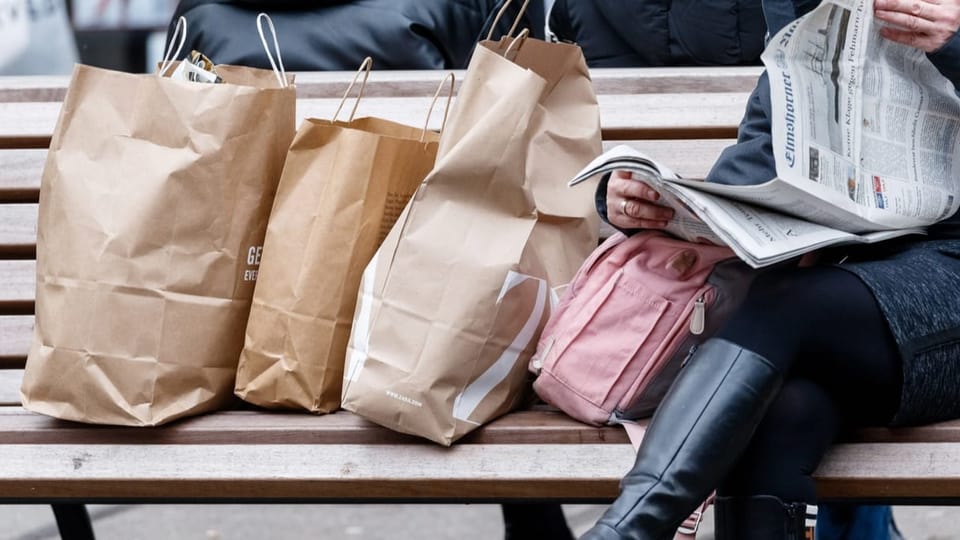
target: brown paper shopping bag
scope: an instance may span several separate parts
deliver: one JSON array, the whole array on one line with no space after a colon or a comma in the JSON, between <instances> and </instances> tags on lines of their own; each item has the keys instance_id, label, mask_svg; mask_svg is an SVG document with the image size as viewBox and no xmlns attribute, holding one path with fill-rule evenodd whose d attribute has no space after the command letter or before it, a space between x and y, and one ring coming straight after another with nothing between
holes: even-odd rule
<instances>
[{"instance_id":1,"label":"brown paper shopping bag","mask_svg":"<svg viewBox=\"0 0 960 540\"><path fill-rule=\"evenodd\" d=\"M306 120L300 128L289 151L268 226L261 265L237 374L236 394L253 404L273 408L298 408L320 413L339 409L345 354L362 272L411 196L434 165L439 134L375 118L353 119L352 113L349 121ZM361 68L365 81L370 65L369 57ZM451 73L450 94L453 90Z\"/></svg>"},{"instance_id":2,"label":"brown paper shopping bag","mask_svg":"<svg viewBox=\"0 0 960 540\"><path fill-rule=\"evenodd\" d=\"M226 66L215 67L224 84L211 84L151 75L134 75L78 65L74 72L52 140L42 179L37 252L36 328L22 384L22 402L27 409L65 419L103 424L154 425L221 406L232 399L234 377L256 275L256 255L262 243L272 199L295 127L295 89L281 72Z\"/></svg>"},{"instance_id":3,"label":"brown paper shopping bag","mask_svg":"<svg viewBox=\"0 0 960 540\"><path fill-rule=\"evenodd\" d=\"M575 46L523 38L481 42L475 51L440 143L437 164L364 272L345 368L343 407L385 426L448 445L479 425L512 409L526 389L526 365L551 306L552 288L566 283L597 243L598 223L590 194L566 189L566 181L601 151L598 108L581 51Z\"/></svg>"}]
</instances>

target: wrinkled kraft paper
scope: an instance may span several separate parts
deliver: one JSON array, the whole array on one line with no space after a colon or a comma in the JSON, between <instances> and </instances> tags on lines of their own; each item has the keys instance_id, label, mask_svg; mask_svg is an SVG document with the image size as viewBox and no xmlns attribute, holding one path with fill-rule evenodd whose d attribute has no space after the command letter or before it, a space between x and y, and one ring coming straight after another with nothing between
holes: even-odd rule
<instances>
[{"instance_id":1,"label":"wrinkled kraft paper","mask_svg":"<svg viewBox=\"0 0 960 540\"><path fill-rule=\"evenodd\" d=\"M582 54L577 46L527 39L518 44L516 56L502 56L513 40L508 39L482 42L475 51L439 146L437 164L364 272L348 352L344 384L343 407L387 427L448 445L472 430L516 406L528 387L526 365L550 310L553 288L567 283L597 243L598 223L590 190L568 190L565 182L601 151L598 107Z\"/></svg>"},{"instance_id":2,"label":"wrinkled kraft paper","mask_svg":"<svg viewBox=\"0 0 960 540\"><path fill-rule=\"evenodd\" d=\"M235 373L256 276L257 253L261 248L270 209L287 150L295 131L295 87L280 88L274 72L229 66L216 68L227 84L202 84L79 66L75 69L55 131L42 178L37 253L36 327L21 390L25 408L59 418L94 423L126 425L155 425L217 408L232 401Z\"/></svg>"},{"instance_id":3,"label":"wrinkled kraft paper","mask_svg":"<svg viewBox=\"0 0 960 540\"><path fill-rule=\"evenodd\" d=\"M433 167L440 135L376 118L362 118L350 122L306 121L301 127L289 151L268 226L261 265L237 375L236 392L242 399L264 407L301 409L324 414L340 407L344 362L361 274L414 192Z\"/></svg>"}]
</instances>

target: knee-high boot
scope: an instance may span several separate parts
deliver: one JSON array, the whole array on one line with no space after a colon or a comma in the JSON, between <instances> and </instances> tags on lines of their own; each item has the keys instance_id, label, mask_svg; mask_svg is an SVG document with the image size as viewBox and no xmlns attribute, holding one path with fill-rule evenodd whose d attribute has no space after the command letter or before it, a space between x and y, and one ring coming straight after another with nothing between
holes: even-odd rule
<instances>
[{"instance_id":1,"label":"knee-high boot","mask_svg":"<svg viewBox=\"0 0 960 540\"><path fill-rule=\"evenodd\" d=\"M632 470L622 479L620 495L598 522L580 540L663 540L671 538L680 524L718 485L747 445L766 410L782 383L783 376L773 364L765 358L723 339L714 338L704 343L690 358L653 416L640 447Z\"/></svg>"},{"instance_id":2,"label":"knee-high boot","mask_svg":"<svg viewBox=\"0 0 960 540\"><path fill-rule=\"evenodd\" d=\"M774 496L761 495L745 497L716 497L715 502L715 540L814 540L814 531L815 517L808 517L808 506L804 503L786 503Z\"/></svg>"}]
</instances>

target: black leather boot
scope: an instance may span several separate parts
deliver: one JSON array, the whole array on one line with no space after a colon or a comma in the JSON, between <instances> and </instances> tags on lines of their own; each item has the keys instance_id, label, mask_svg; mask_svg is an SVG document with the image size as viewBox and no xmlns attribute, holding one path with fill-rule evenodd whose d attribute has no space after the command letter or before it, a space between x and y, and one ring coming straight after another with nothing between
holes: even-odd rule
<instances>
[{"instance_id":1,"label":"black leather boot","mask_svg":"<svg viewBox=\"0 0 960 540\"><path fill-rule=\"evenodd\" d=\"M717 486L746 447L767 408L782 384L782 374L765 358L725 340L715 338L707 341L692 355L653 416L639 449L634 466L621 481L621 494L598 522L580 540L663 540L672 538L679 525Z\"/></svg>"},{"instance_id":2,"label":"black leather boot","mask_svg":"<svg viewBox=\"0 0 960 540\"><path fill-rule=\"evenodd\" d=\"M814 540L814 528L815 518L808 520L807 515L808 506L803 503L785 503L775 496L752 496L750 497L716 497L715 502L715 540Z\"/></svg>"}]
</instances>

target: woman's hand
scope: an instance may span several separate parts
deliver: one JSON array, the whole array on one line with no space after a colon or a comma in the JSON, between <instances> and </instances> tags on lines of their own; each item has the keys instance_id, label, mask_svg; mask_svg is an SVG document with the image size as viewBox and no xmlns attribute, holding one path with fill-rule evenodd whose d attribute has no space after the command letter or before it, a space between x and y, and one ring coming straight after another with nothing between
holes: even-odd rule
<instances>
[{"instance_id":1,"label":"woman's hand","mask_svg":"<svg viewBox=\"0 0 960 540\"><path fill-rule=\"evenodd\" d=\"M668 220L673 217L674 210L655 204L661 196L646 184L632 178L630 173L626 171L614 171L611 175L607 187L607 219L613 225L621 229L661 229L666 227Z\"/></svg>"},{"instance_id":2,"label":"woman's hand","mask_svg":"<svg viewBox=\"0 0 960 540\"><path fill-rule=\"evenodd\" d=\"M875 18L890 25L880 29L881 35L889 40L915 47L929 53L935 52L948 42L960 28L960 0L875 0L874 9Z\"/></svg>"}]
</instances>

